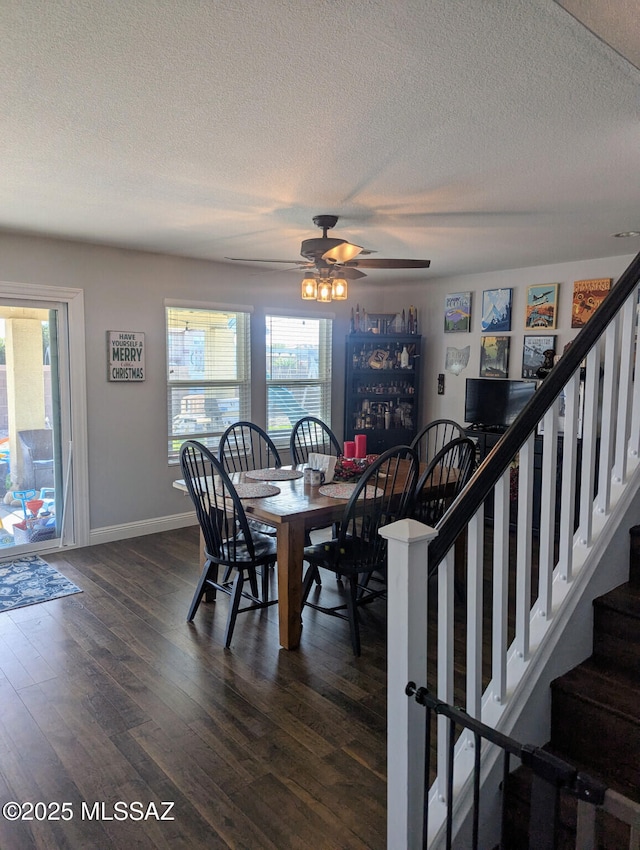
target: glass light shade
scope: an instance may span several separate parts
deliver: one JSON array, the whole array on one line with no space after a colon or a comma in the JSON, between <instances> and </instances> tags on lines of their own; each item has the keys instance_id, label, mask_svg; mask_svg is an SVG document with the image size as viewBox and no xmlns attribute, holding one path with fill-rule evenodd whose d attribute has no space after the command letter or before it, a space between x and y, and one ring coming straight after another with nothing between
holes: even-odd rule
<instances>
[{"instance_id":1,"label":"glass light shade","mask_svg":"<svg viewBox=\"0 0 640 850\"><path fill-rule=\"evenodd\" d=\"M332 301L332 286L330 280L322 279L318 284L317 301L323 303L328 303Z\"/></svg>"},{"instance_id":2,"label":"glass light shade","mask_svg":"<svg viewBox=\"0 0 640 850\"><path fill-rule=\"evenodd\" d=\"M345 241L330 249L323 255L323 259L330 263L345 263L352 259L362 252L363 248Z\"/></svg>"},{"instance_id":3,"label":"glass light shade","mask_svg":"<svg viewBox=\"0 0 640 850\"><path fill-rule=\"evenodd\" d=\"M317 300L317 282L315 278L311 277L306 277L302 280L301 289L301 296L303 300Z\"/></svg>"},{"instance_id":4,"label":"glass light shade","mask_svg":"<svg viewBox=\"0 0 640 850\"><path fill-rule=\"evenodd\" d=\"M332 298L335 300L346 300L348 295L348 289L347 280L342 278L335 278L332 282Z\"/></svg>"}]
</instances>

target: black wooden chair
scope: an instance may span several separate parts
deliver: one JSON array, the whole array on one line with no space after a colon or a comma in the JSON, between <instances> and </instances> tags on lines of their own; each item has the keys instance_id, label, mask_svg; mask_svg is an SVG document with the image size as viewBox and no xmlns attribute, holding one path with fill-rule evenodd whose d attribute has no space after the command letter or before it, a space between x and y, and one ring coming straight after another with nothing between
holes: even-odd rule
<instances>
[{"instance_id":1,"label":"black wooden chair","mask_svg":"<svg viewBox=\"0 0 640 850\"><path fill-rule=\"evenodd\" d=\"M418 432L411 445L417 452L419 463L428 464L438 452L449 442L455 439L464 438L466 435L463 427L452 419L437 419L427 424Z\"/></svg>"},{"instance_id":2,"label":"black wooden chair","mask_svg":"<svg viewBox=\"0 0 640 850\"><path fill-rule=\"evenodd\" d=\"M218 453L220 461L228 473L250 471L259 469L278 468L282 466L281 459L277 448L267 433L256 424L246 421L238 421L227 428L220 438ZM273 526L250 519L249 524L254 532L275 535L276 531Z\"/></svg>"},{"instance_id":3,"label":"black wooden chair","mask_svg":"<svg viewBox=\"0 0 640 850\"><path fill-rule=\"evenodd\" d=\"M466 485L474 472L476 464L476 445L470 438L459 438L448 442L436 453L420 476L416 486L410 514L414 518L434 528Z\"/></svg>"},{"instance_id":4,"label":"black wooden chair","mask_svg":"<svg viewBox=\"0 0 640 850\"><path fill-rule=\"evenodd\" d=\"M310 454L314 452L338 457L343 454L338 439L329 427L320 419L309 415L298 420L293 427L290 438L290 447L291 461L292 465L307 463ZM306 529L305 534L305 545L311 545L310 531L315 529ZM319 573L316 579L320 584ZM336 532L335 525L332 531Z\"/></svg>"},{"instance_id":5,"label":"black wooden chair","mask_svg":"<svg viewBox=\"0 0 640 850\"><path fill-rule=\"evenodd\" d=\"M205 563L187 617L188 622L192 622L204 595L207 601L215 601L218 590L230 596L224 643L229 648L238 614L246 611L264 608L278 601L269 599L269 567L276 563L276 542L273 537L252 531L235 488L221 463L207 448L197 441L186 441L180 449L180 464L187 488L194 505L204 541ZM225 575L222 580L218 580L219 567L223 567ZM261 568L261 593L258 588L258 572ZM244 590L247 581L250 592ZM240 607L244 599L249 603Z\"/></svg>"},{"instance_id":6,"label":"black wooden chair","mask_svg":"<svg viewBox=\"0 0 640 850\"><path fill-rule=\"evenodd\" d=\"M342 450L337 438L330 428L321 420L312 416L306 416L298 420L293 427L290 438L291 464L298 464L307 463L310 452L338 456L342 455Z\"/></svg>"},{"instance_id":7,"label":"black wooden chair","mask_svg":"<svg viewBox=\"0 0 640 850\"><path fill-rule=\"evenodd\" d=\"M354 655L360 655L360 642L358 608L371 602L386 592L386 587L372 589L370 580L375 572L386 576L386 540L377 532L385 525L407 515L415 489L418 468L415 451L407 446L397 446L381 454L361 477L344 509L337 535L330 541L305 547L304 558L308 565L303 582L303 604L323 612L349 621ZM314 590L314 601L309 599L313 582L320 567L329 570L347 579L346 602L326 608L317 602L321 589Z\"/></svg>"},{"instance_id":8,"label":"black wooden chair","mask_svg":"<svg viewBox=\"0 0 640 850\"><path fill-rule=\"evenodd\" d=\"M247 421L240 421L229 426L221 436L218 451L219 458L227 472L237 472L268 468L279 468L282 464L278 450L269 435L259 426Z\"/></svg>"}]
</instances>

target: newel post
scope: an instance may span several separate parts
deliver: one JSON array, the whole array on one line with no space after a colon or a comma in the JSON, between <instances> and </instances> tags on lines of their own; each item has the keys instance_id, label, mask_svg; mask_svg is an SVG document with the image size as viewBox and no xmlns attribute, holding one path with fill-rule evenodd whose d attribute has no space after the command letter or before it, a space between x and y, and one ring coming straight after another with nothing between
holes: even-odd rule
<instances>
[{"instance_id":1,"label":"newel post","mask_svg":"<svg viewBox=\"0 0 640 850\"><path fill-rule=\"evenodd\" d=\"M415 520L405 519L381 528L380 534L388 540L388 567L387 590L388 601L387 728L387 847L411 850L422 847L422 831L424 800L425 743L425 709L405 693L406 684L411 680L421 687L427 682L428 543L438 535L435 530Z\"/></svg>"}]
</instances>

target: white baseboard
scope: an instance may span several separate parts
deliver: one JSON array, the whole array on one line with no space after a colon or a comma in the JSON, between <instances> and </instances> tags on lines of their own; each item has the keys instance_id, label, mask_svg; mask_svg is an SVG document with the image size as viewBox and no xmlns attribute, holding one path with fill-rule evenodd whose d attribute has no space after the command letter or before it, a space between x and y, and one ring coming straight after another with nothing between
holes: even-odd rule
<instances>
[{"instance_id":1,"label":"white baseboard","mask_svg":"<svg viewBox=\"0 0 640 850\"><path fill-rule=\"evenodd\" d=\"M194 510L180 514L105 527L96 529L91 529L89 539L89 545L93 545L141 536L191 526L198 524Z\"/></svg>"}]
</instances>

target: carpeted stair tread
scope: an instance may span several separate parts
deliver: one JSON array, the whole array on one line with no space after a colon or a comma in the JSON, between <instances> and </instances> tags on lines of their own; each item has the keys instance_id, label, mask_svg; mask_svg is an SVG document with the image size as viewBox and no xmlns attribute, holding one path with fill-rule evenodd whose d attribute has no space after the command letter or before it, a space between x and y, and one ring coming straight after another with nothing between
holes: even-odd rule
<instances>
[{"instance_id":1,"label":"carpeted stair tread","mask_svg":"<svg viewBox=\"0 0 640 850\"><path fill-rule=\"evenodd\" d=\"M587 772L601 776L605 782L633 799L638 799L640 788L640 692L639 677L627 671L617 670L610 665L599 663L592 658L552 682L551 742L553 749L571 763L584 763Z\"/></svg>"},{"instance_id":2,"label":"carpeted stair tread","mask_svg":"<svg viewBox=\"0 0 640 850\"><path fill-rule=\"evenodd\" d=\"M600 664L619 671L627 671L640 682L640 584L636 587L627 583L594 600L594 618L593 659Z\"/></svg>"},{"instance_id":3,"label":"carpeted stair tread","mask_svg":"<svg viewBox=\"0 0 640 850\"><path fill-rule=\"evenodd\" d=\"M599 597L594 600L594 606L598 607L607 608L620 612L626 615L640 619L640 584L636 585L626 583Z\"/></svg>"},{"instance_id":4,"label":"carpeted stair tread","mask_svg":"<svg viewBox=\"0 0 640 850\"><path fill-rule=\"evenodd\" d=\"M552 690L557 690L572 694L587 703L600 706L608 712L612 712L640 725L640 682L637 676L599 663L595 658L591 658L551 682Z\"/></svg>"},{"instance_id":5,"label":"carpeted stair tread","mask_svg":"<svg viewBox=\"0 0 640 850\"><path fill-rule=\"evenodd\" d=\"M636 586L640 586L640 525L630 528L630 569L629 580L632 585Z\"/></svg>"}]
</instances>

